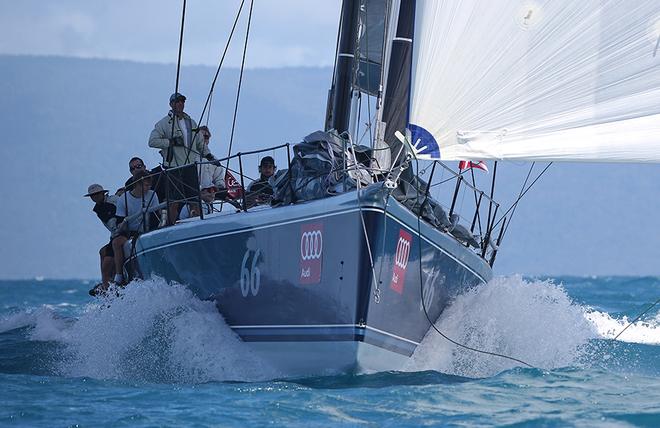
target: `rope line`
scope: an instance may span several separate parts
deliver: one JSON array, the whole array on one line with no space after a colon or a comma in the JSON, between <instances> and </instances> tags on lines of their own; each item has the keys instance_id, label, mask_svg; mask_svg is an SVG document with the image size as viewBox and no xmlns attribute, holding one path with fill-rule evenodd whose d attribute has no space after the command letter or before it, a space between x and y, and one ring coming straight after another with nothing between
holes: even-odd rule
<instances>
[{"instance_id":1,"label":"rope line","mask_svg":"<svg viewBox=\"0 0 660 428\"><path fill-rule=\"evenodd\" d=\"M641 313L624 327L623 330L616 335L613 340L617 340L628 328L636 322L644 315L647 313L660 302L660 298L659 298L645 310Z\"/></svg>"},{"instance_id":2,"label":"rope line","mask_svg":"<svg viewBox=\"0 0 660 428\"><path fill-rule=\"evenodd\" d=\"M417 248L418 246L419 264L420 298L425 316L433 329L443 338L455 345L471 351L483 354L502 358L517 362L531 368L535 368L532 365L520 359L503 354L479 349L461 343L449 337L436 327L435 323L431 319L427 309L423 294L423 284L422 253L421 214L429 196L429 190L430 186L427 186L426 196L417 215L417 232L419 236ZM417 170L417 177L419 181L419 162L416 158Z\"/></svg>"}]
</instances>

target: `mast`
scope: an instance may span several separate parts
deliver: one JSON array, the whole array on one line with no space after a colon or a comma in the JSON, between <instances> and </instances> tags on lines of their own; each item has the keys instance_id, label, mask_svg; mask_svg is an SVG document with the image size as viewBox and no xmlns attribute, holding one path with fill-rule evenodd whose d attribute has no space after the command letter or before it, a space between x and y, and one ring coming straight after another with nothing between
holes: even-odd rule
<instances>
[{"instance_id":1,"label":"mast","mask_svg":"<svg viewBox=\"0 0 660 428\"><path fill-rule=\"evenodd\" d=\"M344 0L342 6L339 34L339 41L336 58L334 80L331 91L328 105L329 111L327 115L326 130L334 129L341 133L348 131L349 126L351 103L352 81L354 69L354 55L356 46L357 36L356 32L359 0Z\"/></svg>"},{"instance_id":2,"label":"mast","mask_svg":"<svg viewBox=\"0 0 660 428\"><path fill-rule=\"evenodd\" d=\"M383 102L383 110L382 121L385 125L384 140L390 147L391 159L396 162L393 166L397 166L404 156L397 158L402 145L394 135L397 130L405 134L408 124L410 97L414 25L415 11L415 0L401 0L397 22L396 32L392 42Z\"/></svg>"}]
</instances>

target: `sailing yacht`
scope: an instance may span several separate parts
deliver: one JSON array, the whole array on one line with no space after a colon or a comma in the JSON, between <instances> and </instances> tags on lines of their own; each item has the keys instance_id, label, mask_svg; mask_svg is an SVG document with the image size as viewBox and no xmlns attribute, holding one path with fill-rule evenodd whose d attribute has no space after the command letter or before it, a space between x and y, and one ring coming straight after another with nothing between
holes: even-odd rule
<instances>
[{"instance_id":1,"label":"sailing yacht","mask_svg":"<svg viewBox=\"0 0 660 428\"><path fill-rule=\"evenodd\" d=\"M493 278L492 266L505 233L507 212L492 198L497 161L660 162L660 76L657 53L660 40L660 4L655 0L630 2L481 0L344 0L342 7L336 58L323 131L314 132L293 148L288 170L277 175L274 206L220 212L140 235L127 266L135 276L157 276L186 285L200 298L213 301L229 326L254 352L287 375L300 375L401 369L454 297ZM453 172L444 161L495 161L491 192L479 190L462 172ZM436 184L451 182L446 201L434 196ZM458 197L466 193L469 204L457 204Z\"/></svg>"}]
</instances>

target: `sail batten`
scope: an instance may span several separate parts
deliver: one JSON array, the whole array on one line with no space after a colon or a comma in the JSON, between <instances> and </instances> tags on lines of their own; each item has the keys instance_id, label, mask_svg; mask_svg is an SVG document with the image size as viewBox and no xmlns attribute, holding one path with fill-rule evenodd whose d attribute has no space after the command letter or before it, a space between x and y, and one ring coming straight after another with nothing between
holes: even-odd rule
<instances>
[{"instance_id":1,"label":"sail batten","mask_svg":"<svg viewBox=\"0 0 660 428\"><path fill-rule=\"evenodd\" d=\"M491 159L616 162L660 162L660 56L656 50L660 36L660 3L655 0L639 0L634 2L589 0L581 1L450 0L446 1L416 0L409 125L410 138L420 157L448 160L478 160Z\"/></svg>"}]
</instances>

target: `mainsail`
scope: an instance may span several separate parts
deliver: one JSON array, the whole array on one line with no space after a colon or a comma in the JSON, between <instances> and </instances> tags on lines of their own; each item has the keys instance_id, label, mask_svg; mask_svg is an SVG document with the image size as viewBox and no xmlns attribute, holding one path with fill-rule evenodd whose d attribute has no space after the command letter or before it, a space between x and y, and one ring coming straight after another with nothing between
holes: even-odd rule
<instances>
[{"instance_id":1,"label":"mainsail","mask_svg":"<svg viewBox=\"0 0 660 428\"><path fill-rule=\"evenodd\" d=\"M542 161L660 162L660 2L655 0L615 1L593 0L544 1L513 0L416 0L408 125L411 140L419 156L445 160L479 160L492 159Z\"/></svg>"}]
</instances>

